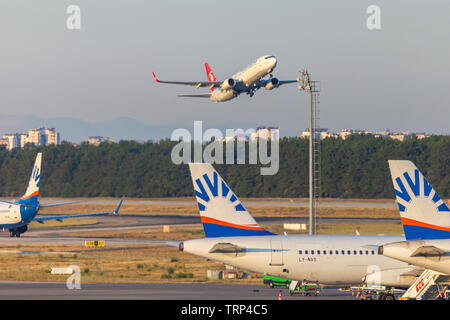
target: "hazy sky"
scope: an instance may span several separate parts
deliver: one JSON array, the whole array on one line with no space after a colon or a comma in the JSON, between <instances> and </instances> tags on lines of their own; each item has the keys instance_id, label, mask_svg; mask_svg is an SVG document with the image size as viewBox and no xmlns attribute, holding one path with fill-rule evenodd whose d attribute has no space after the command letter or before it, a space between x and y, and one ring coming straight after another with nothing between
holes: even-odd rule
<instances>
[{"instance_id":1,"label":"hazy sky","mask_svg":"<svg viewBox=\"0 0 450 320\"><path fill-rule=\"evenodd\" d=\"M446 1L248 1L122 0L73 0L9 1L1 0L0 21L1 44L0 77L1 114L32 115L43 117L73 117L91 121L98 121L126 116L138 119L149 124L191 128L194 120L204 120L204 126L235 128L242 124L251 126L278 125L282 135L297 135L308 126L307 95L298 91L296 85L288 85L270 92L261 88L252 99L245 95L226 103L216 104L206 99L176 98L178 93L203 93L209 90L180 86L156 85L150 72L155 71L162 80L206 80L204 62L208 60L217 78L223 79L235 73L261 55L275 54L279 62L274 75L282 80L298 78L298 69L307 67L314 79L322 81L321 106L321 126L336 130L343 128L408 130L449 135L448 125L450 105L449 91L450 59L450 3ZM368 31L366 9L371 3L381 7L381 30ZM81 7L81 30L68 30L66 9L71 3Z\"/></svg>"}]
</instances>

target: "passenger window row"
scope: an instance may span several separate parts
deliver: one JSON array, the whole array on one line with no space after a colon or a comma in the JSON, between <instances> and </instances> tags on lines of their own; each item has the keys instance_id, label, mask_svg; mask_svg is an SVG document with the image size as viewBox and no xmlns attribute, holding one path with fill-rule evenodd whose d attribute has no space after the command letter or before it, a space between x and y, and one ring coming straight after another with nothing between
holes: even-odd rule
<instances>
[{"instance_id":1,"label":"passenger window row","mask_svg":"<svg viewBox=\"0 0 450 320\"><path fill-rule=\"evenodd\" d=\"M299 254L302 255L302 254L309 255L309 254L314 255L333 255L333 254L337 255L342 254L340 255L345 255L345 254L349 255L353 254L354 255L371 255L375 255L375 251L373 250L327 250L299 250Z\"/></svg>"}]
</instances>

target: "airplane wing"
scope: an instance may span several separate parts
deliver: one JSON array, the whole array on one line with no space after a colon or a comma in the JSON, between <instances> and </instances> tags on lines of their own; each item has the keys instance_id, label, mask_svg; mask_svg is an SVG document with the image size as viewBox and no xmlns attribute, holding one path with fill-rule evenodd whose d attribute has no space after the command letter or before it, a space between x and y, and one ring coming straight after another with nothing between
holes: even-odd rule
<instances>
[{"instance_id":1,"label":"airplane wing","mask_svg":"<svg viewBox=\"0 0 450 320\"><path fill-rule=\"evenodd\" d=\"M222 83L222 81L192 81L188 82L182 81L167 81L159 80L156 76L154 72L152 72L154 78L157 83L175 84L182 85L187 85L192 86L197 88L202 87L206 87L210 88L219 87Z\"/></svg>"},{"instance_id":2,"label":"airplane wing","mask_svg":"<svg viewBox=\"0 0 450 320\"><path fill-rule=\"evenodd\" d=\"M94 216L104 215L113 214L118 214L118 213L123 202L123 200L120 200L118 207L113 211L104 212L88 213L80 214L66 215L46 216L35 217L32 221L36 221L40 223L44 223L44 221L53 220L62 221L63 219L79 217Z\"/></svg>"},{"instance_id":3,"label":"airplane wing","mask_svg":"<svg viewBox=\"0 0 450 320\"><path fill-rule=\"evenodd\" d=\"M299 82L296 80L279 80L276 78L271 78L267 79L261 79L255 83L254 88L258 89L262 87L264 87L268 88L265 86L271 83L272 85L273 86L269 89L280 87L279 86L286 84L295 83Z\"/></svg>"},{"instance_id":4,"label":"airplane wing","mask_svg":"<svg viewBox=\"0 0 450 320\"><path fill-rule=\"evenodd\" d=\"M279 80L279 85L287 84L292 83L296 83L299 81L295 80Z\"/></svg>"},{"instance_id":5,"label":"airplane wing","mask_svg":"<svg viewBox=\"0 0 450 320\"><path fill-rule=\"evenodd\" d=\"M206 98L210 98L211 94L209 93L207 94L186 94L176 95L179 97L189 97Z\"/></svg>"}]
</instances>

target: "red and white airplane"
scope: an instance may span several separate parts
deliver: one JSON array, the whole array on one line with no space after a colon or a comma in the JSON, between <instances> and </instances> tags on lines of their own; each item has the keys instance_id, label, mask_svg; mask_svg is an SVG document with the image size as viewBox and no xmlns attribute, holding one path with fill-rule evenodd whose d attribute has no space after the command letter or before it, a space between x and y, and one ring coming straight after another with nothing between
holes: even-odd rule
<instances>
[{"instance_id":1,"label":"red and white airplane","mask_svg":"<svg viewBox=\"0 0 450 320\"><path fill-rule=\"evenodd\" d=\"M193 86L197 88L204 87L210 88L211 93L199 94L189 94L177 95L181 97L193 97L208 98L214 102L224 102L233 99L242 93L246 93L251 97L254 95L255 91L263 87L269 90L276 88L283 84L299 82L296 80L280 80L272 76L272 73L278 63L274 55L266 55L261 57L242 71L222 81L217 80L207 62L205 64L208 81L191 81L187 82L181 81L167 81L159 80L153 71L156 82L161 83L185 85ZM262 79L268 75L269 79Z\"/></svg>"}]
</instances>

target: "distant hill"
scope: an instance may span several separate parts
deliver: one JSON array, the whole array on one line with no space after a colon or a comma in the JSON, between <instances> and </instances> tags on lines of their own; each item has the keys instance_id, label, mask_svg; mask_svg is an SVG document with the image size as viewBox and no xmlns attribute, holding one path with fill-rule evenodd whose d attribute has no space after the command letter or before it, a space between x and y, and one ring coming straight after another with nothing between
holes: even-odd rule
<instances>
[{"instance_id":1,"label":"distant hill","mask_svg":"<svg viewBox=\"0 0 450 320\"><path fill-rule=\"evenodd\" d=\"M165 138L169 137L176 126L172 125L162 126L154 126L144 123L132 118L125 117L117 118L110 120L95 122L89 122L75 118L44 118L28 115L24 116L8 115L0 115L0 134L22 132L26 133L29 129L37 127L55 127L60 134L62 140L78 143L85 140L89 136L107 136L117 141L122 140L130 140L143 141L152 140L156 141Z\"/></svg>"}]
</instances>

